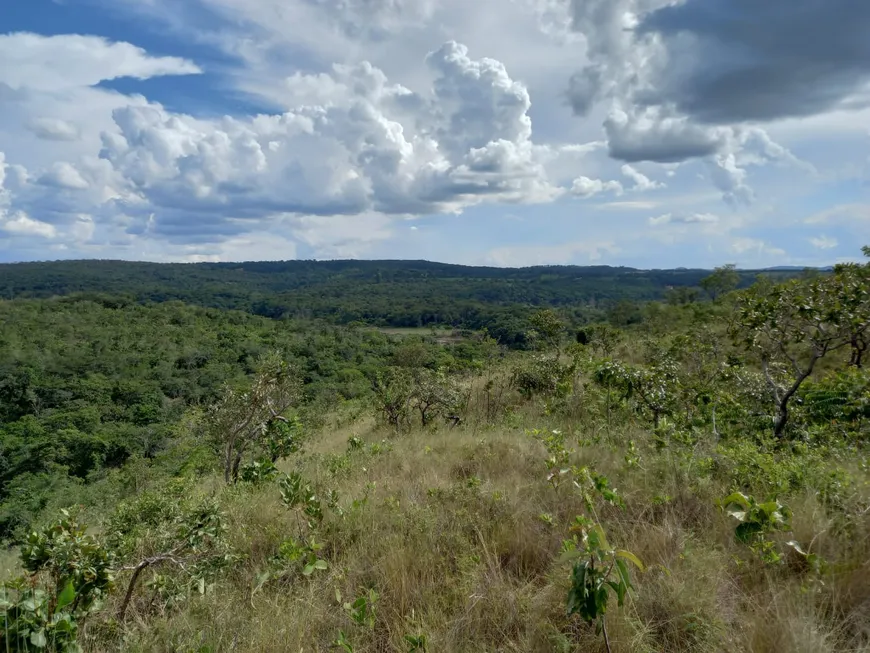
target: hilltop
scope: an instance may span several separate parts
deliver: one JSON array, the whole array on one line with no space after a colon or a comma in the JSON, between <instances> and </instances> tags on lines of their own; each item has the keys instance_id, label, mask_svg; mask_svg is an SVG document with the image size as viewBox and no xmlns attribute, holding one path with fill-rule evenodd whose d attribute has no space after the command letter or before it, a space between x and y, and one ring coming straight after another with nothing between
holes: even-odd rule
<instances>
[{"instance_id":1,"label":"hilltop","mask_svg":"<svg viewBox=\"0 0 870 653\"><path fill-rule=\"evenodd\" d=\"M698 269L652 270L603 266L544 266L520 268L473 267L421 261L302 261L219 263L150 263L95 260L0 264L0 295L4 298L45 298L75 294L102 301L146 303L176 300L207 307L239 310L271 318L320 318L339 325L358 322L385 327L451 326L474 330L484 328L508 346L522 341L524 322L533 307L561 307L576 323L598 320L621 302L634 303L661 299L675 293L699 294L697 286L711 271ZM739 271L739 286L749 286L760 273L776 279L794 276L795 272ZM623 306L623 313L631 313L632 308Z\"/></svg>"}]
</instances>

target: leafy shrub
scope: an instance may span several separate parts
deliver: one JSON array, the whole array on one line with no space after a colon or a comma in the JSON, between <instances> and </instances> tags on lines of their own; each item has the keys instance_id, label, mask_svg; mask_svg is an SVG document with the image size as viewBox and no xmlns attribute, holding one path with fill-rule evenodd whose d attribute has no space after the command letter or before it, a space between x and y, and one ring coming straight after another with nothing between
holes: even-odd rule
<instances>
[{"instance_id":1,"label":"leafy shrub","mask_svg":"<svg viewBox=\"0 0 870 653\"><path fill-rule=\"evenodd\" d=\"M573 386L573 379L576 365L563 363L553 356L542 355L533 357L529 362L514 368L510 382L526 399L530 399L537 395L552 396L564 396L570 393Z\"/></svg>"},{"instance_id":2,"label":"leafy shrub","mask_svg":"<svg viewBox=\"0 0 870 653\"><path fill-rule=\"evenodd\" d=\"M63 511L61 519L30 535L21 550L21 559L27 574L4 584L0 601L3 612L1 639L6 642L7 650L72 652L80 650L77 641L78 628L89 614L100 607L100 601L113 586L112 559L107 549L97 540L86 533L86 529L67 511Z\"/></svg>"}]
</instances>

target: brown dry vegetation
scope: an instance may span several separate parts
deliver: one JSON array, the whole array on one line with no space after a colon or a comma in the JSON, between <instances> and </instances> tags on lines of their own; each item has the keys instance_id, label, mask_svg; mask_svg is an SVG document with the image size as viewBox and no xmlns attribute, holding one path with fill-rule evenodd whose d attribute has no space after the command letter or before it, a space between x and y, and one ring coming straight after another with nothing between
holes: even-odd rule
<instances>
[{"instance_id":1,"label":"brown dry vegetation","mask_svg":"<svg viewBox=\"0 0 870 653\"><path fill-rule=\"evenodd\" d=\"M649 430L624 416L608 430L584 424L581 417L545 416L535 401L511 411L495 425L486 424L482 403L473 403L464 427L431 429L394 437L367 419L324 430L286 470L299 470L321 490L336 489L345 515L329 512L316 534L329 568L308 578L298 576L269 583L254 594L257 575L284 540L299 533L299 519L282 505L276 485L219 489L232 545L243 557L212 589L173 610L156 610L143 591L135 600L126 626L92 623L83 641L86 650L217 652L327 651L342 630L355 651L408 651L405 635L426 635L429 651L465 652L605 651L602 638L564 610L570 567L558 559L569 521L584 510L581 499L566 486L555 489L546 482L545 448L527 433L532 429L561 429L574 452L572 459L608 476L625 500L625 510L609 507L599 514L612 542L642 558L648 571L635 577L636 592L624 609L610 608L607 616L612 650L630 652L734 651L816 653L870 650L870 486L866 460L838 462L856 478L837 510L827 506L808 488L780 497L794 511L793 532L781 536L812 547L830 566L823 578L816 577L794 554L782 565L765 565L734 538L734 520L716 507L715 500L732 490L729 462L713 442L699 443L695 451L655 450ZM373 628L353 624L335 595L353 598L372 588L379 594ZM389 443L380 453L347 448L351 434L369 443ZM628 440L635 441L642 460L630 468L625 461ZM367 502L355 510L350 503L367 495ZM592 431L605 431L600 439L587 436ZM220 487L204 482L202 492Z\"/></svg>"}]
</instances>

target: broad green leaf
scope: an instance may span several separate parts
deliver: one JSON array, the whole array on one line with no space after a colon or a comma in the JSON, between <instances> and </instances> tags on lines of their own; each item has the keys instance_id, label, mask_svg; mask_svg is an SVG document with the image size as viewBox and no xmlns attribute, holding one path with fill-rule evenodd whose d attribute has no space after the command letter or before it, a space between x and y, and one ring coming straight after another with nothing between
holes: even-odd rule
<instances>
[{"instance_id":1,"label":"broad green leaf","mask_svg":"<svg viewBox=\"0 0 870 653\"><path fill-rule=\"evenodd\" d=\"M635 555L629 551L620 549L615 552L615 554L617 557L628 561L635 565L640 571L645 571L645 567L641 560Z\"/></svg>"},{"instance_id":2,"label":"broad green leaf","mask_svg":"<svg viewBox=\"0 0 870 653\"><path fill-rule=\"evenodd\" d=\"M742 492L735 492L719 501L721 506L727 509L732 504L738 504L746 510L750 509L750 501Z\"/></svg>"},{"instance_id":3,"label":"broad green leaf","mask_svg":"<svg viewBox=\"0 0 870 653\"><path fill-rule=\"evenodd\" d=\"M571 590L569 591L568 604L568 615L572 614L576 612L583 612L583 607L586 600L586 578L587 562L583 562L575 565L573 569L573 580Z\"/></svg>"},{"instance_id":4,"label":"broad green leaf","mask_svg":"<svg viewBox=\"0 0 870 653\"><path fill-rule=\"evenodd\" d=\"M30 641L33 646L37 648L45 648L47 645L47 641L44 629L40 629L31 633L30 637Z\"/></svg>"},{"instance_id":5,"label":"broad green leaf","mask_svg":"<svg viewBox=\"0 0 870 653\"><path fill-rule=\"evenodd\" d=\"M590 531L590 541L592 544L593 548L600 548L606 550L610 548L604 530L599 524L595 524Z\"/></svg>"},{"instance_id":6,"label":"broad green leaf","mask_svg":"<svg viewBox=\"0 0 870 653\"><path fill-rule=\"evenodd\" d=\"M72 604L76 597L76 593L71 578L65 586L57 598L56 608L59 612L69 605Z\"/></svg>"},{"instance_id":7,"label":"broad green leaf","mask_svg":"<svg viewBox=\"0 0 870 653\"><path fill-rule=\"evenodd\" d=\"M618 607L622 607L624 603L624 599L626 592L626 588L621 582L611 581L606 582L613 590L617 596L617 603Z\"/></svg>"},{"instance_id":8,"label":"broad green leaf","mask_svg":"<svg viewBox=\"0 0 870 653\"><path fill-rule=\"evenodd\" d=\"M38 603L35 598L29 598L20 604L25 610L30 611L34 611L37 609Z\"/></svg>"},{"instance_id":9,"label":"broad green leaf","mask_svg":"<svg viewBox=\"0 0 870 653\"><path fill-rule=\"evenodd\" d=\"M616 561L616 569L618 574L620 578L621 583L625 585L626 591L632 588L631 580L629 572L624 560L617 558Z\"/></svg>"},{"instance_id":10,"label":"broad green leaf","mask_svg":"<svg viewBox=\"0 0 870 653\"><path fill-rule=\"evenodd\" d=\"M574 548L569 550L563 551L558 560L561 563L563 563L571 561L581 557L583 557L587 554L581 549ZM574 542L567 541L571 544ZM567 542L562 544L564 546Z\"/></svg>"},{"instance_id":11,"label":"broad green leaf","mask_svg":"<svg viewBox=\"0 0 870 653\"><path fill-rule=\"evenodd\" d=\"M744 543L748 543L754 536L763 531L762 526L756 522L745 522L740 524L739 524L735 530L735 534L738 540Z\"/></svg>"},{"instance_id":12,"label":"broad green leaf","mask_svg":"<svg viewBox=\"0 0 870 653\"><path fill-rule=\"evenodd\" d=\"M64 633L72 632L74 628L72 622L68 616L64 616L55 620L54 627L55 632L66 632Z\"/></svg>"}]
</instances>

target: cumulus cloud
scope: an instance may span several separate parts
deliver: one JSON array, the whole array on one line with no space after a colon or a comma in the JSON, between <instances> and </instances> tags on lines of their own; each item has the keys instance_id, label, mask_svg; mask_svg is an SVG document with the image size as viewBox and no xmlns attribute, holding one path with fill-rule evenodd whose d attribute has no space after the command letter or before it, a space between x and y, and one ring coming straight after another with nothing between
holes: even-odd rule
<instances>
[{"instance_id":1,"label":"cumulus cloud","mask_svg":"<svg viewBox=\"0 0 870 653\"><path fill-rule=\"evenodd\" d=\"M704 128L691 123L687 118L669 115L667 111L659 110L640 111L632 109L630 113L616 107L604 122L609 152L613 158L628 162L650 161L661 163L670 163L712 155L721 149L727 141L729 135L726 130Z\"/></svg>"},{"instance_id":2,"label":"cumulus cloud","mask_svg":"<svg viewBox=\"0 0 870 653\"><path fill-rule=\"evenodd\" d=\"M870 22L870 4L848 0L765 0L688 0L660 7L642 16L637 28L638 39L654 34L664 46L668 65L657 77L657 91L649 98L660 103L672 103L683 113L705 123L725 124L749 121L767 121L790 116L807 116L847 104L854 99L860 105L868 100L865 86L870 80L870 49L867 44L867 26Z\"/></svg>"},{"instance_id":3,"label":"cumulus cloud","mask_svg":"<svg viewBox=\"0 0 870 653\"><path fill-rule=\"evenodd\" d=\"M387 251L412 233L398 222L409 216L467 212L469 221L505 214L475 205L548 203L563 198L597 198L587 204L591 223L640 225L639 234L661 240L722 235L716 246L732 247L726 236L738 227L824 205L833 189L809 185L834 178L856 180L867 171L855 125L870 116L862 91L870 79L860 34L869 14L841 0L751 3L746 0L407 0L202 0L196 4L150 0L121 6L168 27L164 46L181 35L197 44L176 52L224 51L197 84L197 100L174 94L171 110L138 94L124 95L99 82L127 77L126 89L137 79L201 72L197 64L180 57L153 56L134 45L92 36L0 35L0 143L10 164L0 164L0 208L11 255L64 245L69 256L119 251L129 258L224 260L248 250L264 257L301 254L329 258ZM860 194L839 186L839 206L806 219L838 222L840 242L867 234ZM533 250L502 252L502 260L587 260L583 252L524 243ZM779 248L737 239L746 256L778 256ZM432 221L411 240L438 248L440 223ZM586 224L572 216L571 228L559 223L568 244L587 238ZM546 209L546 220L558 220L574 211L568 202ZM240 98L268 106L271 113L247 116ZM742 212L717 221L720 198ZM145 94L169 90L152 81L135 89ZM516 207L530 223L545 213ZM592 240L607 243L612 235L603 228ZM588 254L608 256L612 251L599 247ZM833 129L841 140L834 144L825 139Z\"/></svg>"},{"instance_id":4,"label":"cumulus cloud","mask_svg":"<svg viewBox=\"0 0 870 653\"><path fill-rule=\"evenodd\" d=\"M41 238L52 238L56 236L56 230L54 226L34 219L22 212L16 212L8 215L0 210L0 230L10 236L33 236Z\"/></svg>"},{"instance_id":5,"label":"cumulus cloud","mask_svg":"<svg viewBox=\"0 0 870 653\"><path fill-rule=\"evenodd\" d=\"M737 166L735 154L729 154L714 157L706 162L708 174L714 185L721 191L724 201L733 206L750 204L754 198L754 192L746 183L747 171Z\"/></svg>"},{"instance_id":6,"label":"cumulus cloud","mask_svg":"<svg viewBox=\"0 0 870 653\"><path fill-rule=\"evenodd\" d=\"M26 128L37 136L38 138L50 141L76 141L80 136L79 131L76 126L69 122L58 118L52 118L42 117L32 119L26 124Z\"/></svg>"},{"instance_id":7,"label":"cumulus cloud","mask_svg":"<svg viewBox=\"0 0 870 653\"><path fill-rule=\"evenodd\" d=\"M858 7L850 0L771 0L761 3L750 0L587 0L570 2L574 28L586 41L586 63L566 82L569 101L576 114L586 117L600 105L607 111L603 124L611 157L629 163L644 161L667 163L704 158L709 177L728 204L747 204L755 198L746 175L746 165L792 164L814 174L814 169L772 140L764 129L745 125L816 114L830 110L870 107L870 52L865 35L870 19L870 5Z\"/></svg>"},{"instance_id":8,"label":"cumulus cloud","mask_svg":"<svg viewBox=\"0 0 870 653\"><path fill-rule=\"evenodd\" d=\"M571 82L573 106L588 107L601 98L616 97L638 107L671 107L701 123L724 125L816 114L841 105L861 104L865 85L870 81L870 51L866 43L866 27L870 20L870 6L850 0L770 0L763 3L747 0L587 0L572 3L574 28L586 37L588 63Z\"/></svg>"},{"instance_id":9,"label":"cumulus cloud","mask_svg":"<svg viewBox=\"0 0 870 653\"><path fill-rule=\"evenodd\" d=\"M77 169L67 162L59 162L55 164L38 179L39 184L72 190L84 190L89 187L88 183Z\"/></svg>"},{"instance_id":10,"label":"cumulus cloud","mask_svg":"<svg viewBox=\"0 0 870 653\"><path fill-rule=\"evenodd\" d=\"M366 63L355 66L335 66L330 75L295 76L292 81L298 95L321 104L303 104L281 115L207 121L170 113L158 106L124 107L113 112L117 132L104 134L101 155L143 201L157 231L165 227L173 228L196 213L211 215L212 226L277 214L318 215L355 215L372 212L401 215L456 211L482 201L523 202L549 201L563 192L549 183L531 138L530 99L524 86L511 79L503 65L491 59L472 60L464 46L450 41L427 57L436 79L429 98L389 82L383 72Z\"/></svg>"},{"instance_id":11,"label":"cumulus cloud","mask_svg":"<svg viewBox=\"0 0 870 653\"><path fill-rule=\"evenodd\" d=\"M152 57L142 49L126 42L112 42L100 37L71 34L51 36L20 32L0 36L0 59L5 63L0 70L0 83L14 89L24 88L49 91L94 85L102 81L124 77L143 79L164 75L179 75L200 73L200 69L193 63L177 57Z\"/></svg>"},{"instance_id":12,"label":"cumulus cloud","mask_svg":"<svg viewBox=\"0 0 870 653\"><path fill-rule=\"evenodd\" d=\"M90 154L33 170L18 190L7 193L9 209L38 216L76 241L92 241L96 233L111 234L114 241L136 238L162 239L178 245L224 242L264 228L286 218L294 221L290 235L321 256L359 255L364 248L392 234L386 226L372 227L375 214L379 223L404 216L457 212L481 202L530 203L550 201L568 192L550 181L544 164L554 157L554 149L533 144L529 92L496 59L473 59L465 46L450 40L425 58L434 80L429 92L417 92L392 82L372 64L334 65L328 73L295 74L286 80L287 96L297 103L282 114L204 119L174 112L140 99L113 108L111 125L102 131L98 158ZM73 132L62 123L43 119L36 127L54 136ZM189 255L218 256L213 252L197 250ZM605 187L622 191L616 181Z\"/></svg>"},{"instance_id":13,"label":"cumulus cloud","mask_svg":"<svg viewBox=\"0 0 870 653\"><path fill-rule=\"evenodd\" d=\"M620 196L623 192L623 187L621 183L615 180L609 181L605 181L597 179L592 179L582 176L574 180L571 189L571 194L578 197L585 198L591 197L608 191Z\"/></svg>"},{"instance_id":14,"label":"cumulus cloud","mask_svg":"<svg viewBox=\"0 0 870 653\"><path fill-rule=\"evenodd\" d=\"M622 174L632 180L634 184L631 190L640 192L659 189L666 186L662 183L653 181L645 175L630 165L624 164L621 168Z\"/></svg>"}]
</instances>

